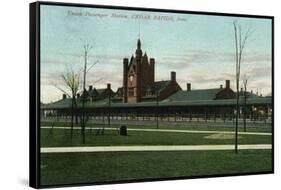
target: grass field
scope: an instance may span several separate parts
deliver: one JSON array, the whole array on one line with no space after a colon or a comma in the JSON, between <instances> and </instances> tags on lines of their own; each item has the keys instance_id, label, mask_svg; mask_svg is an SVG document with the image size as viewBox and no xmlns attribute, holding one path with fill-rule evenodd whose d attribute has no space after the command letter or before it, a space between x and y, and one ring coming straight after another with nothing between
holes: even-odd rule
<instances>
[{"instance_id":1,"label":"grass field","mask_svg":"<svg viewBox=\"0 0 281 190\"><path fill-rule=\"evenodd\" d=\"M41 147L50 147L73 146L97 146L132 145L192 145L215 144L234 144L234 135L227 135L225 139L224 136L219 136L216 138L209 138L215 136L211 134L191 133L182 133L160 132L129 131L128 132L128 136L119 136L115 130L105 130L104 135L95 135L97 130L87 130L86 137L86 143L82 144L82 138L80 130L74 130L73 137L71 141L70 134L70 130L62 129L53 129L51 134L51 129L41 129ZM271 135L239 135L239 144L271 144Z\"/></svg>"},{"instance_id":2,"label":"grass field","mask_svg":"<svg viewBox=\"0 0 281 190\"><path fill-rule=\"evenodd\" d=\"M146 179L172 177L209 175L222 174L231 174L255 172L272 172L271 150L240 150L236 156L233 151L190 151L168 152L132 152L84 153L70 153L48 154L41 154L41 184L43 185L99 182L125 180Z\"/></svg>"},{"instance_id":3,"label":"grass field","mask_svg":"<svg viewBox=\"0 0 281 190\"><path fill-rule=\"evenodd\" d=\"M70 153L45 153L41 154L41 184L45 185L100 182L125 180L150 179L173 177L193 177L205 175L236 174L240 173L263 172L268 172L272 171L272 155L271 150L239 150L237 155L231 150L210 150L204 151L194 150L192 151L168 151L120 152L93 152L84 153L80 152ZM125 146L144 145L205 145L234 144L234 134L220 134L214 131L213 133L186 133L174 132L152 131L128 131L128 136L120 136L117 132L118 125L105 126L115 130L105 129L104 135L97 135L97 128L103 126L91 124L87 126L93 129L86 129L86 143L82 144L81 130L77 129L73 131L73 137L71 141L69 129L62 129L53 128L41 129L41 147L90 146L114 146L121 145ZM272 140L272 135L259 135L239 134L239 144L271 144ZM159 129L201 130L233 131L233 128L225 127L214 127L210 128L205 126L189 127L166 127L160 126ZM248 131L255 132L271 132L271 129L265 128L249 128ZM155 126L128 126L129 129L143 128L144 129L155 129ZM55 123L55 127L69 127L69 124L59 123ZM52 123L44 122L41 126L50 126Z\"/></svg>"}]
</instances>

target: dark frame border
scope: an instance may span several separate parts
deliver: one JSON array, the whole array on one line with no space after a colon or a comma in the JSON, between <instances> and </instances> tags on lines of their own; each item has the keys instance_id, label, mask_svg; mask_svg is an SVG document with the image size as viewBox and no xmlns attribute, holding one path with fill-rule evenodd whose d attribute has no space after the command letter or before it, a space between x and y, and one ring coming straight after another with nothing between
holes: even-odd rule
<instances>
[{"instance_id":1,"label":"dark frame border","mask_svg":"<svg viewBox=\"0 0 281 190\"><path fill-rule=\"evenodd\" d=\"M31 187L38 188L40 187L40 15L39 11L40 3L36 2L29 5L29 20L30 24L29 29L29 58L30 62L29 69L29 127L29 184Z\"/></svg>"},{"instance_id":2,"label":"dark frame border","mask_svg":"<svg viewBox=\"0 0 281 190\"><path fill-rule=\"evenodd\" d=\"M91 185L114 184L144 182L171 180L206 178L240 176L264 174L274 174L274 148L275 150L274 141L274 113L275 115L274 106L274 16L262 15L237 14L235 13L225 13L197 11L179 10L149 8L133 7L120 6L98 5L88 4L68 3L56 2L38 1L30 4L29 19L29 36L30 42L29 46L30 52L29 56L30 62L29 69L30 67L29 90L30 95L29 100L29 124L30 122L29 131L29 185L34 188L66 187ZM272 76L271 80L272 84L271 89L272 87L272 170L267 172L254 172L231 174L210 175L178 177L156 178L148 179L125 180L105 182L81 183L66 184L42 185L40 183L40 5L75 7L96 8L128 10L138 11L159 12L171 13L194 14L201 15L237 17L271 19L272 23L271 54L272 68L271 72Z\"/></svg>"}]
</instances>

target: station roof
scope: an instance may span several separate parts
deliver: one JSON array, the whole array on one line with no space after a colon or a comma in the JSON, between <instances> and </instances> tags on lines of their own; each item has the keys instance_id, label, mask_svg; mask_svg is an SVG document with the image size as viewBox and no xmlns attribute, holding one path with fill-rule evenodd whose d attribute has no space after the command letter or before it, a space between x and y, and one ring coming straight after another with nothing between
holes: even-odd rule
<instances>
[{"instance_id":1,"label":"station roof","mask_svg":"<svg viewBox=\"0 0 281 190\"><path fill-rule=\"evenodd\" d=\"M203 89L197 90L183 91L179 91L167 98L168 99L163 100L163 102L167 102L182 101L193 101L212 100L216 98L216 94L224 89L217 88L215 89Z\"/></svg>"},{"instance_id":2,"label":"station roof","mask_svg":"<svg viewBox=\"0 0 281 190\"><path fill-rule=\"evenodd\" d=\"M163 81L157 81L152 84L148 89L155 92L157 91L161 92L163 90L170 84L171 80L167 80Z\"/></svg>"},{"instance_id":3,"label":"station roof","mask_svg":"<svg viewBox=\"0 0 281 190\"><path fill-rule=\"evenodd\" d=\"M167 101L167 99L164 100L159 102L158 106L162 107L173 106L224 106L232 106L236 105L236 99L205 100L185 100L183 99ZM119 102L121 103L110 102L110 107L114 107L118 108L118 107L122 108L126 107L130 108L137 107L153 107L157 106L157 102L153 101L149 102L131 103L125 103ZM48 104L43 104L41 105L41 109L60 109L71 108L72 102L70 98L60 100L56 102ZM247 100L247 104L250 105L271 105L272 103L272 98L270 97L257 97L255 98L248 98ZM93 101L88 101L85 105L86 108L101 108L108 107L109 105L108 99L102 99L102 100L91 102ZM244 104L244 99L241 98L239 101L239 104L242 105ZM81 101L77 106L81 107Z\"/></svg>"}]
</instances>

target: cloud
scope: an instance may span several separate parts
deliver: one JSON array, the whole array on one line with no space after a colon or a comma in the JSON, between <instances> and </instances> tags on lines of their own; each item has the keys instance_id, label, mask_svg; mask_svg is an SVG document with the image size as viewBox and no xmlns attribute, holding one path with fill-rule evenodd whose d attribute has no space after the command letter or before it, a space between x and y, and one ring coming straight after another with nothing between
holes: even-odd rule
<instances>
[{"instance_id":1,"label":"cloud","mask_svg":"<svg viewBox=\"0 0 281 190\"><path fill-rule=\"evenodd\" d=\"M127 56L125 55L126 56L122 55L112 55L109 53L107 54L90 54L87 56L91 59L98 59L96 60L100 59L115 60L120 60L118 61L122 62L123 58ZM85 57L84 56L84 52L81 51L80 53L66 53L63 55L67 56L81 58Z\"/></svg>"},{"instance_id":2,"label":"cloud","mask_svg":"<svg viewBox=\"0 0 281 190\"><path fill-rule=\"evenodd\" d=\"M253 53L245 53L244 57L243 57L245 60L244 59L245 63L253 64L258 63L262 63L266 62L271 63L271 58L272 60L271 54L269 54L263 53L263 54L255 52L251 52Z\"/></svg>"},{"instance_id":3,"label":"cloud","mask_svg":"<svg viewBox=\"0 0 281 190\"><path fill-rule=\"evenodd\" d=\"M100 88L104 88L106 87L106 83L111 83L112 87L116 89L121 86L122 86L123 74L122 67L120 67L120 69L115 68L117 67L106 68L102 66L100 66L97 68L93 67L93 69L87 73L87 86L92 85L95 87ZM43 86L47 86L47 85L51 86L55 86L64 87L65 86L64 82L61 77L62 72L64 71L58 71L56 72L42 72L41 75L41 85ZM80 79L82 82L82 71L80 75L81 79Z\"/></svg>"},{"instance_id":4,"label":"cloud","mask_svg":"<svg viewBox=\"0 0 281 190\"><path fill-rule=\"evenodd\" d=\"M199 50L192 50L185 53L180 54L178 53L170 54L160 59L160 60L168 62L178 62L182 64L177 66L186 66L184 65L192 66L195 64L206 64L214 62L217 63L223 62L230 63L235 63L235 53L233 52L219 52L215 51ZM271 54L262 53L254 52L248 52L244 54L242 62L246 64L260 63L271 62Z\"/></svg>"},{"instance_id":5,"label":"cloud","mask_svg":"<svg viewBox=\"0 0 281 190\"><path fill-rule=\"evenodd\" d=\"M252 92L258 92L258 94L267 95L271 94L272 92L271 80L261 80L259 81L253 81L255 82L250 81L249 85L249 89L248 87L249 91L250 89L254 91Z\"/></svg>"},{"instance_id":6,"label":"cloud","mask_svg":"<svg viewBox=\"0 0 281 190\"><path fill-rule=\"evenodd\" d=\"M199 83L209 83L218 82L222 82L226 80L233 80L235 79L235 75L233 74L227 73L223 73L218 76L216 75L206 74L202 75L204 74L199 74L191 75L190 79L192 82Z\"/></svg>"},{"instance_id":7,"label":"cloud","mask_svg":"<svg viewBox=\"0 0 281 190\"><path fill-rule=\"evenodd\" d=\"M102 88L106 87L106 83L111 83L111 86L115 89L122 86L123 76L123 72L121 68L119 69L99 69L88 73L87 79L87 83L90 85L97 86L98 88Z\"/></svg>"},{"instance_id":8,"label":"cloud","mask_svg":"<svg viewBox=\"0 0 281 190\"><path fill-rule=\"evenodd\" d=\"M271 78L272 74L272 70L270 66L267 66L263 67L257 67L248 69L244 74L246 74L249 78L254 79L267 78Z\"/></svg>"},{"instance_id":9,"label":"cloud","mask_svg":"<svg viewBox=\"0 0 281 190\"><path fill-rule=\"evenodd\" d=\"M40 81L42 86L47 85L56 86L60 86L64 84L63 79L62 81L61 73L58 72L54 73L41 72L40 77Z\"/></svg>"},{"instance_id":10,"label":"cloud","mask_svg":"<svg viewBox=\"0 0 281 190\"><path fill-rule=\"evenodd\" d=\"M41 62L41 64L46 64L48 65L53 64L57 64L55 65L60 64L66 64L68 63L64 60L54 59L43 59Z\"/></svg>"}]
</instances>

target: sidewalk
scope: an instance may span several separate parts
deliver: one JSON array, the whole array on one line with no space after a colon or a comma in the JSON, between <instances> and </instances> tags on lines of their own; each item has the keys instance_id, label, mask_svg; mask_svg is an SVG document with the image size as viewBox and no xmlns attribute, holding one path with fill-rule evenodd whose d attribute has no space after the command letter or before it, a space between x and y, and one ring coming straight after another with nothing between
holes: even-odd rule
<instances>
[{"instance_id":1,"label":"sidewalk","mask_svg":"<svg viewBox=\"0 0 281 190\"><path fill-rule=\"evenodd\" d=\"M64 153L85 152L114 152L135 151L186 151L207 150L234 150L234 145L164 145L166 146L160 145L148 145L150 146L144 145L146 146L107 146L85 147L44 147L40 149L41 153ZM240 150L255 149L272 149L272 145L270 144L248 144L244 145L238 145L238 149Z\"/></svg>"}]
</instances>

